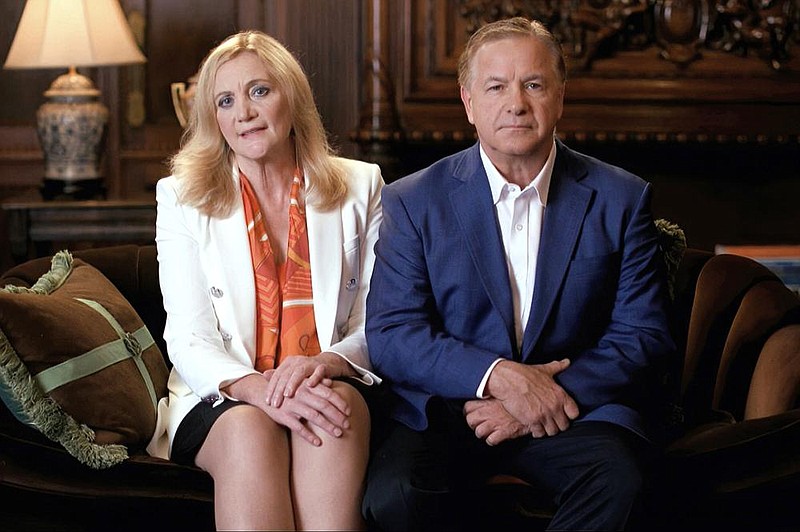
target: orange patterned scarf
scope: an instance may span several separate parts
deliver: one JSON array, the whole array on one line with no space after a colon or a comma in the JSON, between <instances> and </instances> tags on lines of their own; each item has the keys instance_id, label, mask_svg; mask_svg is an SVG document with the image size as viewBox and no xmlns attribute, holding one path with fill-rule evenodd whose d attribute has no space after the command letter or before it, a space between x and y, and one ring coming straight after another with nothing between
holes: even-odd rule
<instances>
[{"instance_id":1,"label":"orange patterned scarf","mask_svg":"<svg viewBox=\"0 0 800 532\"><path fill-rule=\"evenodd\" d=\"M268 238L258 201L245 175L240 172L240 180L255 280L257 308L256 317L256 340L257 348L255 368L262 372L277 367L286 357L294 355L313 356L320 352L313 309L312 288L309 252L305 213L299 200L304 184L303 174L296 169L290 193L288 245L286 263L276 266L272 248Z\"/></svg>"}]
</instances>

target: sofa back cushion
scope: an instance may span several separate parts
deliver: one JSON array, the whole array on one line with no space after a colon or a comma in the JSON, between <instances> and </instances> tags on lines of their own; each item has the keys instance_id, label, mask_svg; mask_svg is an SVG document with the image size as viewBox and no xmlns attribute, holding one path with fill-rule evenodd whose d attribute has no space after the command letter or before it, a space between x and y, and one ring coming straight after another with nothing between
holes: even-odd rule
<instances>
[{"instance_id":1,"label":"sofa back cushion","mask_svg":"<svg viewBox=\"0 0 800 532\"><path fill-rule=\"evenodd\" d=\"M800 348L787 349L799 336L794 331L767 343L775 333L788 326L800 323L800 298L766 267L751 259L735 255L715 255L705 263L697 280L688 328L681 389L682 401L689 426L722 417L737 421L762 415L774 414L775 407L760 406L747 409L749 400L764 405L774 403L773 397L786 392L773 377L776 364L765 359L755 374L757 386L751 387L755 370L766 345L770 346L769 357L787 363L783 370L788 375L797 374L800 361ZM791 409L797 393L796 385L791 385L794 396L778 400Z\"/></svg>"}]
</instances>

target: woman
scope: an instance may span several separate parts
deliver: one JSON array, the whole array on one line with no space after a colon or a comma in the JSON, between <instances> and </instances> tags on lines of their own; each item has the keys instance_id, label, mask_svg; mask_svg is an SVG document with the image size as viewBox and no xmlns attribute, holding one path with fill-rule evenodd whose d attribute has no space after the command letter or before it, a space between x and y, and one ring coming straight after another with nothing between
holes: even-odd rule
<instances>
[{"instance_id":1,"label":"woman","mask_svg":"<svg viewBox=\"0 0 800 532\"><path fill-rule=\"evenodd\" d=\"M220 529L354 529L363 527L359 508L368 453L370 422L366 402L349 382L376 383L380 380L371 373L363 329L365 300L374 260L373 249L381 219L379 199L383 183L378 166L332 156L307 78L295 58L276 40L257 31L234 34L209 53L200 70L192 114L181 150L172 158L172 174L157 184L157 243L161 286L168 318L164 334L173 368L169 381L169 396L159 404L158 427L148 449L150 454L201 467L214 478L216 526Z\"/></svg>"}]
</instances>

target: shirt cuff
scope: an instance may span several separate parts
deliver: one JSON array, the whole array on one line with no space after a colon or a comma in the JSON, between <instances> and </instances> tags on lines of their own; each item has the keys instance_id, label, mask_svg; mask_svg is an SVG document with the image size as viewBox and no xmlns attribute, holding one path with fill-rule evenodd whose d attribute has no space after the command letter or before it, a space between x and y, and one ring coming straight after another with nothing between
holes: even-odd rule
<instances>
[{"instance_id":1,"label":"shirt cuff","mask_svg":"<svg viewBox=\"0 0 800 532\"><path fill-rule=\"evenodd\" d=\"M488 382L491 373L496 365L504 359L498 358L493 362L487 370L482 379L477 390L476 396L480 399L484 399L488 398L485 394L485 388Z\"/></svg>"},{"instance_id":2,"label":"shirt cuff","mask_svg":"<svg viewBox=\"0 0 800 532\"><path fill-rule=\"evenodd\" d=\"M357 374L355 378L364 384L370 386L381 383L382 379L373 372L364 368L363 368L349 359L343 354L333 350L329 349L324 352L329 352L337 355L343 359L350 367L354 369Z\"/></svg>"}]
</instances>

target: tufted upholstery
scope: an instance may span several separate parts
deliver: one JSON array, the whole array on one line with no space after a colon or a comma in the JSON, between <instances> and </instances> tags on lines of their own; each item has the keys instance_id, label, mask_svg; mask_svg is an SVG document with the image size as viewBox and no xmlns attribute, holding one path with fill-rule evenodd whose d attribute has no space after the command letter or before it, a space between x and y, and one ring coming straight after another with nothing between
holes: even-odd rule
<instances>
[{"instance_id":1,"label":"tufted upholstery","mask_svg":"<svg viewBox=\"0 0 800 532\"><path fill-rule=\"evenodd\" d=\"M695 526L764 529L796 529L800 524L800 517L794 509L796 494L800 488L800 319L800 296L790 290L764 266L750 259L733 255L717 255L709 258L700 271L695 285L685 339L685 351L677 402L681 419L675 436L667 448L663 499L669 503L671 527Z\"/></svg>"}]
</instances>

